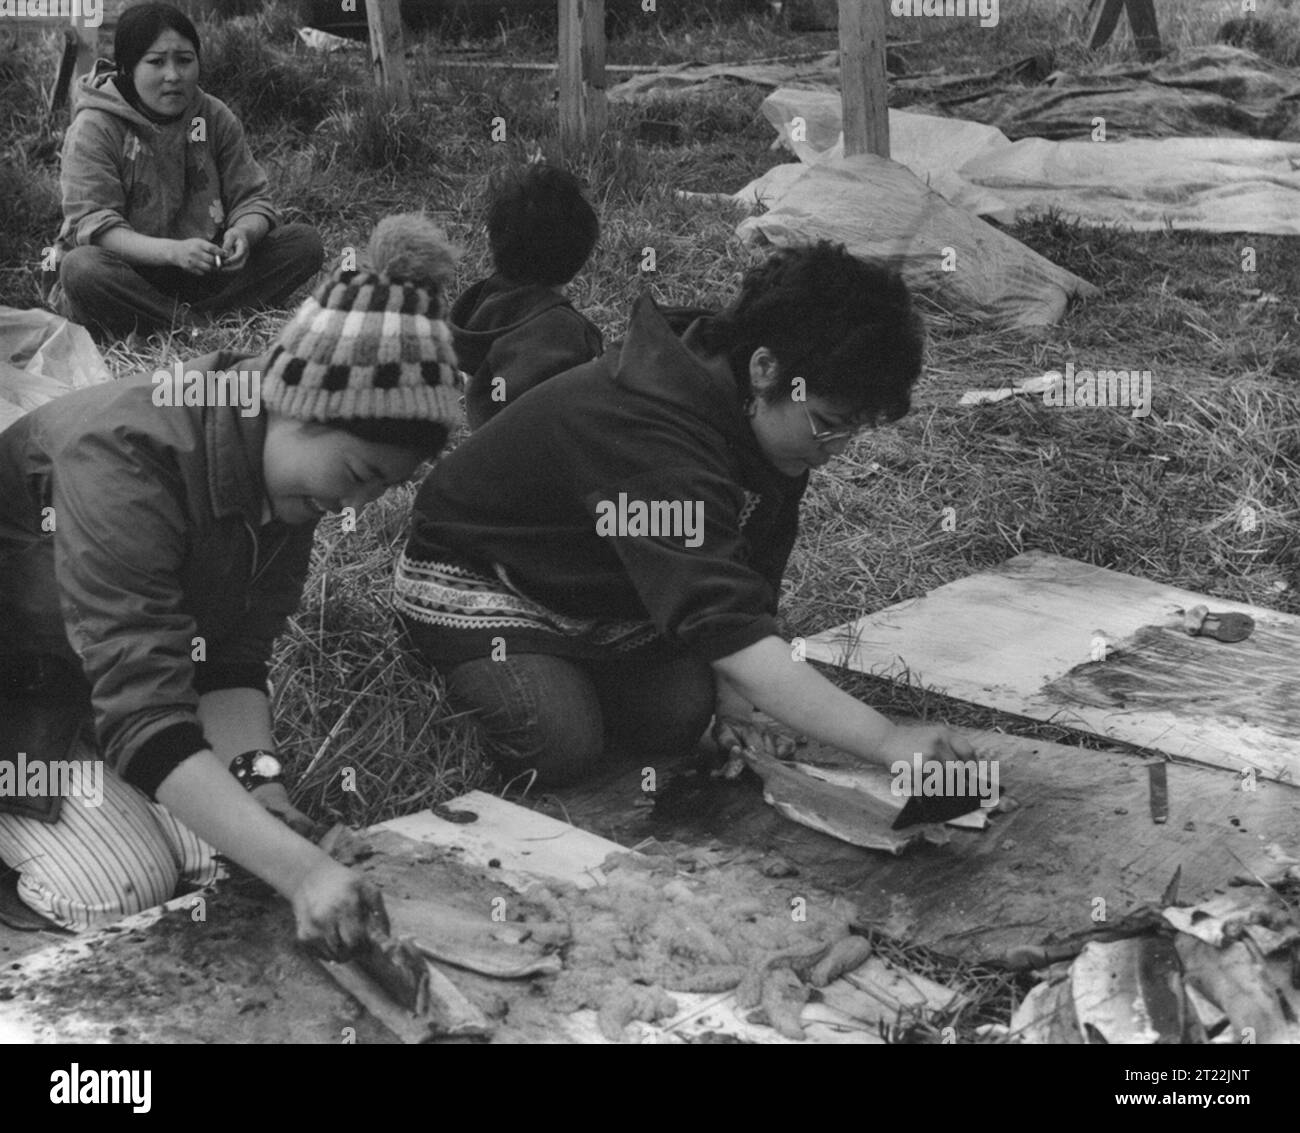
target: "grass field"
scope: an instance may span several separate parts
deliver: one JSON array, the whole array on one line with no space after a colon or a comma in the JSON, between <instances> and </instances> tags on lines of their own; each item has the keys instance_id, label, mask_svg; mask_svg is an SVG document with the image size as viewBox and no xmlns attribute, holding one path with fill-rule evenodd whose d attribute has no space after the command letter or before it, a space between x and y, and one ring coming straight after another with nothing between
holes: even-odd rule
<instances>
[{"instance_id":1,"label":"grass field","mask_svg":"<svg viewBox=\"0 0 1300 1133\"><path fill-rule=\"evenodd\" d=\"M1142 234L1077 226L1048 216L1013 230L1028 246L1101 287L1102 296L1032 335L994 330L925 304L931 333L928 363L911 417L865 438L814 477L781 605L789 633L810 633L1038 548L1212 594L1300 613L1300 263L1293 241L1254 235ZM323 232L329 263L388 212L426 208L463 247L462 286L488 270L479 212L488 175L537 149L556 152L552 79L536 71L439 67L443 48L429 36L414 55L415 107L399 113L373 96L358 53L318 56L298 43L288 9L269 3L259 16L203 25L203 85L239 112L288 218L309 220ZM276 651L276 723L300 805L320 819L369 823L439 801L488 780L471 729L446 711L438 684L394 650L387 594L412 490L404 489L367 510L355 534L323 522L304 604ZM772 154L758 88L738 87L721 95L612 110L608 136L581 164L604 226L598 251L571 291L576 304L616 340L633 298L645 288L668 303L720 304L758 254L738 243L729 207L678 199L676 189L733 191L788 155ZM11 51L0 41L0 304L36 306L35 264L58 227L57 161L61 124L44 122L39 92L53 75L53 39L28 39ZM1077 1L1004 0L997 28L924 18L897 21L909 69L983 70L1037 50L1053 49L1059 65L1087 67ZM765 58L834 48L835 33L791 34L764 16L646 29L609 43L609 63ZM1061 368L1064 362L1153 370L1154 412L1140 420L1122 410L1056 411L1025 399L977 409L956 408L958 393ZM119 375L233 344L254 353L271 339L283 314L227 317L209 331L116 345L105 353ZM953 704L929 690L836 676L881 708L1058 738L1060 731ZM1166 39L1175 46L1206 42L1239 5L1187 0L1163 18ZM480 46L507 60L553 60L554 39L534 28L504 28ZM1279 27L1273 58L1295 64L1300 40L1289 4L1261 4ZM650 147L632 141L638 116L679 122L683 144ZM1126 32L1095 58L1112 62L1129 50ZM642 247L656 248L658 273L639 272ZM1240 249L1256 248L1258 271L1241 271ZM357 792L339 789L342 768L357 770ZM506 119L506 141L490 140L495 116ZM944 508L956 509L955 531L940 526Z\"/></svg>"}]
</instances>

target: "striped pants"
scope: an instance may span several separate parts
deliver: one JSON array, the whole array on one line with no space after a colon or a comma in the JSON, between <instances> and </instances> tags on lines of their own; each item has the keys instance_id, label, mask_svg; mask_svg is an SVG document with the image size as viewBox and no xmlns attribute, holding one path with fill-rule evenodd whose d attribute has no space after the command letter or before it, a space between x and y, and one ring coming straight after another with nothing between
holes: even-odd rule
<instances>
[{"instance_id":1,"label":"striped pants","mask_svg":"<svg viewBox=\"0 0 1300 1133\"><path fill-rule=\"evenodd\" d=\"M175 896L181 882L201 887L214 881L221 870L213 849L159 805L104 767L102 804L93 808L77 797L64 798L57 822L45 823L29 817L0 813L0 860L20 873L17 892L25 904L66 929L82 930L159 905ZM80 753L93 758L93 750Z\"/></svg>"}]
</instances>

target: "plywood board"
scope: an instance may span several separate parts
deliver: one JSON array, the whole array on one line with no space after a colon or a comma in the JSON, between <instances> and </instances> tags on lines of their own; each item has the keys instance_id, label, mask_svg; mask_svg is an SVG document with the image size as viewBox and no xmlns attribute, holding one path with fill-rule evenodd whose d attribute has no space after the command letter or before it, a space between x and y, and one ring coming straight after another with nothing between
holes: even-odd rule
<instances>
[{"instance_id":1,"label":"plywood board","mask_svg":"<svg viewBox=\"0 0 1300 1133\"><path fill-rule=\"evenodd\" d=\"M392 1041L378 1024L353 1004L292 943L292 918L287 905L267 893L255 924L246 920L247 904L232 915L216 892L208 918L231 940L256 934L261 951L250 961L260 973L238 992L250 1001L248 1032L207 1020L207 1012L191 1003L214 977L222 977L189 944L185 927L161 924L166 909L188 911L195 898L187 896L99 931L28 955L7 968L0 983L13 994L0 995L0 1042L280 1041L291 1030L300 1042L337 1042L349 1026L359 1042ZM452 808L476 814L474 823L454 824L426 812L385 823L371 832L383 853L357 866L390 896L394 930L403 931L402 911L422 899L467 901L481 912L485 901L445 891L446 851L463 863L485 867L492 881L524 892L539 881L558 880L585 887L603 883L600 865L611 853L626 853L625 847L533 811L477 791L454 801ZM675 994L679 1014L657 1026L637 1025L640 1041L670 1043L708 1030L766 1045L789 1042L770 1028L750 1023L736 1006L734 994ZM541 1005L515 1027L527 1027L539 1042L604 1043L593 1011L559 1014ZM140 951L166 927L173 946L152 948L179 991L170 1002L157 999L151 973L142 977L151 995L141 1018L141 1002L127 1004L114 993L120 975L123 997L132 995L131 972L138 969ZM807 1040L816 1043L868 1043L882 1041L873 1029L827 1003L808 1019ZM472 998L472 989L500 987L501 983L455 969L442 969ZM86 998L76 993L92 956L96 962L96 993ZM174 1038L176 1015L186 1020L182 1038ZM273 923L278 934L274 943L264 939ZM224 948L236 958L244 950Z\"/></svg>"},{"instance_id":2,"label":"plywood board","mask_svg":"<svg viewBox=\"0 0 1300 1133\"><path fill-rule=\"evenodd\" d=\"M761 786L754 780L712 784L713 797L696 814L657 819L643 803L641 768L633 768L590 785L557 792L573 822L633 845L644 838L714 845L719 856L775 851L791 862L811 887L852 898L872 927L957 958L974 961L998 958L1014 947L1057 939L1105 925L1142 905L1158 902L1174 871L1181 867L1180 900L1194 902L1227 885L1270 842L1300 852L1295 816L1300 792L1287 785L1260 779L1253 791L1227 771L1177 762L1167 767L1169 821L1155 825L1149 813L1147 761L1124 752L1098 751L987 732L965 731L979 758L998 762L1000 791L1020 804L1011 813L994 813L985 831L952 830L948 845L916 845L897 857L852 846L786 820L763 802ZM813 743L799 757L810 764L848 758ZM672 783L672 765L657 768L660 784Z\"/></svg>"},{"instance_id":3,"label":"plywood board","mask_svg":"<svg viewBox=\"0 0 1300 1133\"><path fill-rule=\"evenodd\" d=\"M501 870L502 881L519 891L538 880L556 879L585 889L606 881L599 865L611 854L626 851L624 847L569 824L480 791L472 791L449 804L450 809L472 812L477 820L465 824L449 822L428 811L393 819L378 826L418 842L427 842L462 852L466 862Z\"/></svg>"},{"instance_id":4,"label":"plywood board","mask_svg":"<svg viewBox=\"0 0 1300 1133\"><path fill-rule=\"evenodd\" d=\"M1172 756L1300 784L1300 618L1264 608L1216 599L1050 554L1030 551L988 570L807 639L809 659L893 678L902 674L953 697L1035 719L1048 720L1165 752ZM1249 640L1230 644L1184 634L1180 611L1202 604L1213 610L1247 613L1258 623ZM1094 660L1100 641L1108 646L1106 660Z\"/></svg>"},{"instance_id":5,"label":"plywood board","mask_svg":"<svg viewBox=\"0 0 1300 1133\"><path fill-rule=\"evenodd\" d=\"M478 820L467 824L450 823L428 811L389 821L380 827L421 843L461 847L466 861L481 866L497 861L502 881L521 892L540 879L557 879L586 888L605 883L600 864L612 853L626 853L628 848L572 825L476 790L450 804L454 809L474 812ZM708 1029L765 1045L790 1042L768 1027L750 1024L735 1004L734 993L698 994L673 992L681 1008L677 1015L656 1027L642 1026L647 1042L659 1035L687 1035ZM822 1005L822 1010L807 1020L808 1041L816 1043L851 1044L880 1042L880 1036L832 1005ZM557 1029L557 1041L605 1042L596 1026L594 1012L578 1011Z\"/></svg>"}]
</instances>

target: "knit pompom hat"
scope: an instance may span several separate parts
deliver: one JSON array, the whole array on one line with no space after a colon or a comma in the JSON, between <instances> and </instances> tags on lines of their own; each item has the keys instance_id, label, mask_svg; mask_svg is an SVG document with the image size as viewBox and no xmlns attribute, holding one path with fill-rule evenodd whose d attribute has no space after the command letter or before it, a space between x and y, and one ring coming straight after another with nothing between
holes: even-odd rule
<instances>
[{"instance_id":1,"label":"knit pompom hat","mask_svg":"<svg viewBox=\"0 0 1300 1133\"><path fill-rule=\"evenodd\" d=\"M345 426L350 423L373 439L382 439L385 423L393 423L394 438L411 435L418 423L440 424L448 430L462 419L457 367L448 327L445 288L451 281L456 257L435 225L419 214L402 214L381 219L372 234L368 250L369 270L335 272L293 315L273 343L262 379L262 397L265 407L286 417Z\"/></svg>"}]
</instances>

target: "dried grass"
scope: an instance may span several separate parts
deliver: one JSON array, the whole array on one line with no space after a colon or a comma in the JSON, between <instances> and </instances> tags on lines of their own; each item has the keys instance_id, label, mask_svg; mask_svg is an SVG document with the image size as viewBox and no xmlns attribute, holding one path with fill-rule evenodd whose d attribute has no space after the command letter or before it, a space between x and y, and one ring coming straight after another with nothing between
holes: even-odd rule
<instances>
[{"instance_id":1,"label":"dried grass","mask_svg":"<svg viewBox=\"0 0 1300 1133\"><path fill-rule=\"evenodd\" d=\"M1024 549L1040 548L1219 596L1300 611L1296 573L1300 442L1300 262L1289 239L1097 230L1048 217L1013 230L1034 249L1102 286L1102 296L1034 334L997 331L926 304L931 326L929 366L908 420L864 438L814 477L780 607L791 632L809 634L995 564ZM472 731L446 708L440 687L397 650L389 605L389 576L410 491L374 504L353 534L323 523L302 607L277 649L274 666L278 734L301 805L316 816L368 823L444 799L487 780ZM489 271L481 213L486 181L495 168L556 147L551 75L475 68L439 71L439 40L416 41L411 61L437 162L380 159L357 172L326 136L306 135L301 128L366 90L362 66L341 56L316 58L297 48L276 5L259 16L285 91L305 91L302 115L268 116L249 136L289 217L318 225L331 263L386 213L424 208L464 247L457 289ZM678 199L678 188L733 191L774 162L756 88L612 109L606 141L578 165L603 219L600 245L569 293L611 340L622 333L631 301L646 288L666 303L718 304L734 294L740 275L760 254L739 245L730 207ZM40 87L52 77L53 52L0 56L0 167L21 170L1 222L0 304L35 305L33 267L57 224L50 214L59 135L37 112ZM890 33L919 43L904 50L912 69L984 70L1043 48L1058 48L1060 65L1087 64L1066 0L1027 0L1003 7L1001 26L986 32L961 21L899 21ZM959 393L1059 368L1069 359L1081 367L1151 368L1156 392L1152 417L1137 421L1121 410L1053 410L1027 398L972 410L956 408ZM610 63L769 58L835 47L834 33L790 34L764 17L749 17L610 41ZM274 335L284 311L224 317L209 329L114 344L104 352L115 374L150 370L221 347L257 354ZM900 685L832 670L833 678L885 710L1078 742L1066 727L1025 721L944 700L925 686L926 673ZM1168 41L1208 42L1223 6L1197 1L1161 18ZM484 47L510 58L553 61L553 35L510 28ZM682 145L647 147L630 140L641 116L673 121L684 131ZM1095 58L1112 62L1128 51L1123 36ZM1256 248L1258 271L1241 271L1242 247ZM506 141L491 141L492 118L506 118ZM646 247L656 250L656 272L640 270ZM956 530L942 529L943 507L956 509ZM211 40L239 44L244 24ZM357 773L357 792L340 790L347 768ZM1249 505L1259 523L1247 532L1240 519ZM329 90L312 84L328 68Z\"/></svg>"}]
</instances>

